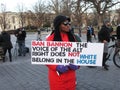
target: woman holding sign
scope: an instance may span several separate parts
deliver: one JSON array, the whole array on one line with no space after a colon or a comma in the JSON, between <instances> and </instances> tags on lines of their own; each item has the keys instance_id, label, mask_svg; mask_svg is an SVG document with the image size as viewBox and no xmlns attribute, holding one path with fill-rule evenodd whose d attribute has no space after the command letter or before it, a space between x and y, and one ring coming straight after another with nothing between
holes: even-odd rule
<instances>
[{"instance_id":1,"label":"woman holding sign","mask_svg":"<svg viewBox=\"0 0 120 90\"><path fill-rule=\"evenodd\" d=\"M75 71L80 68L78 67L80 66L72 65L74 64L71 64L67 65L47 65L48 69L49 69L49 73L48 77L49 77L50 90L76 90L76 75ZM78 40L70 31L70 18L67 17L62 15L58 15L54 20L53 25L54 23L54 29L55 29L51 34L51 35L47 37L46 41L60 41L75 42Z\"/></svg>"}]
</instances>

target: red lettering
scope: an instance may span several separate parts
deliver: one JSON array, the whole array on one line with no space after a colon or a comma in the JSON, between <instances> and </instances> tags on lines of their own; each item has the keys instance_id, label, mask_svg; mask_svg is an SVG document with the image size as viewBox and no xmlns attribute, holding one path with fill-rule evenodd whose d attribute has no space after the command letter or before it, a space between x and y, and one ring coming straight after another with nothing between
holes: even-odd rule
<instances>
[{"instance_id":1,"label":"red lettering","mask_svg":"<svg viewBox=\"0 0 120 90\"><path fill-rule=\"evenodd\" d=\"M75 57L78 56L76 57L80 56L80 52L68 52L68 56L72 56L71 57L73 56Z\"/></svg>"},{"instance_id":2,"label":"red lettering","mask_svg":"<svg viewBox=\"0 0 120 90\"><path fill-rule=\"evenodd\" d=\"M55 46L58 47L56 46L61 47L72 47L72 43L70 42L47 42L47 46Z\"/></svg>"},{"instance_id":3,"label":"red lettering","mask_svg":"<svg viewBox=\"0 0 120 90\"><path fill-rule=\"evenodd\" d=\"M40 41L32 41L32 46L44 46L44 42Z\"/></svg>"}]
</instances>

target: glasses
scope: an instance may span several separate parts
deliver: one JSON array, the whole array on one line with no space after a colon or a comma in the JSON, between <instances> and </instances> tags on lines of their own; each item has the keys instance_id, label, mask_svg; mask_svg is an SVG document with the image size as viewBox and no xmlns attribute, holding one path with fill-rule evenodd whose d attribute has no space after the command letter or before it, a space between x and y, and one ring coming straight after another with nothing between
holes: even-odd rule
<instances>
[{"instance_id":1,"label":"glasses","mask_svg":"<svg viewBox=\"0 0 120 90\"><path fill-rule=\"evenodd\" d=\"M71 22L63 22L62 24L66 26L69 25L71 25Z\"/></svg>"}]
</instances>

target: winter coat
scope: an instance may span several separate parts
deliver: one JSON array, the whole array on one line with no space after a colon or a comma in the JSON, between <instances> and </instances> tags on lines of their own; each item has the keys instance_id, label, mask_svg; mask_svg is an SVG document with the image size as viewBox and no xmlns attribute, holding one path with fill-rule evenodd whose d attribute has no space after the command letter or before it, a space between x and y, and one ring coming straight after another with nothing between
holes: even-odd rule
<instances>
[{"instance_id":1,"label":"winter coat","mask_svg":"<svg viewBox=\"0 0 120 90\"><path fill-rule=\"evenodd\" d=\"M0 48L2 45L2 35L0 33Z\"/></svg>"},{"instance_id":2,"label":"winter coat","mask_svg":"<svg viewBox=\"0 0 120 90\"><path fill-rule=\"evenodd\" d=\"M89 27L87 29L87 36L89 37L90 36L91 38L92 33L92 29L93 28Z\"/></svg>"},{"instance_id":3,"label":"winter coat","mask_svg":"<svg viewBox=\"0 0 120 90\"><path fill-rule=\"evenodd\" d=\"M14 47L13 46L11 40L10 34L8 34L8 33L4 31L3 33L2 31L1 38L1 46L6 49L10 49Z\"/></svg>"},{"instance_id":4,"label":"winter coat","mask_svg":"<svg viewBox=\"0 0 120 90\"><path fill-rule=\"evenodd\" d=\"M24 31L20 29L19 29L15 31L15 36L16 36L18 41L25 41L26 35L26 31Z\"/></svg>"},{"instance_id":5,"label":"winter coat","mask_svg":"<svg viewBox=\"0 0 120 90\"><path fill-rule=\"evenodd\" d=\"M110 40L110 29L104 25L103 25L101 29L98 33L98 40L101 42L103 42L105 39L108 43Z\"/></svg>"},{"instance_id":6,"label":"winter coat","mask_svg":"<svg viewBox=\"0 0 120 90\"><path fill-rule=\"evenodd\" d=\"M70 70L64 73L59 75L57 74L57 70L56 69L57 65L47 65L47 66L49 70L49 75L48 75L50 86L50 90L75 90L76 84L75 85L76 81L76 74L74 70ZM62 38L62 41L68 41L69 43L69 40L67 34L63 33L60 34ZM53 41L54 36L54 32L52 35L48 36L49 37L45 40L48 41Z\"/></svg>"},{"instance_id":7,"label":"winter coat","mask_svg":"<svg viewBox=\"0 0 120 90\"><path fill-rule=\"evenodd\" d=\"M120 26L118 26L116 30L117 39L120 39Z\"/></svg>"}]
</instances>

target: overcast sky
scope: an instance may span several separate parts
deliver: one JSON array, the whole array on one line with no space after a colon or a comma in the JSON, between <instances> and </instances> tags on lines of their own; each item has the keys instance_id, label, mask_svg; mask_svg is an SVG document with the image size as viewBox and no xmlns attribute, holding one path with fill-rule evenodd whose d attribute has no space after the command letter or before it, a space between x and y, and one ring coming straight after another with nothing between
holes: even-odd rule
<instances>
[{"instance_id":1,"label":"overcast sky","mask_svg":"<svg viewBox=\"0 0 120 90\"><path fill-rule=\"evenodd\" d=\"M19 5L23 4L26 11L27 10L31 10L34 4L40 0L0 0L0 12L1 10L1 4L4 5L6 5L6 11L10 11L14 12L15 10L15 12L18 11L18 5ZM51 0L41 0L39 1L43 1L47 3L47 2ZM120 5L120 4L116 6L117 9ZM115 8L114 6L112 9Z\"/></svg>"},{"instance_id":2,"label":"overcast sky","mask_svg":"<svg viewBox=\"0 0 120 90\"><path fill-rule=\"evenodd\" d=\"M18 5L19 5L23 4L25 8L29 9L33 8L31 7L39 0L0 0L0 7L1 5L1 4L6 5L6 11L17 11L18 9ZM45 0L45 1L46 1L47 0Z\"/></svg>"}]
</instances>

